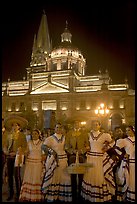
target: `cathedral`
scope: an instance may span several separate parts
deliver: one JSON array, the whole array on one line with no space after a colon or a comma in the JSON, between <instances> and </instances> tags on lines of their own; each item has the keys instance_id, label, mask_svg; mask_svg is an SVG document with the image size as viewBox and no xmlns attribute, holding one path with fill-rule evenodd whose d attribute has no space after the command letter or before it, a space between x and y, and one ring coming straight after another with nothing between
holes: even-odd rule
<instances>
[{"instance_id":1,"label":"cathedral","mask_svg":"<svg viewBox=\"0 0 137 204\"><path fill-rule=\"evenodd\" d=\"M31 127L37 127L41 129L50 127L53 128L56 120L64 124L68 124L78 119L83 127L90 128L92 121L99 119L106 130L112 130L117 126L127 124L135 125L135 90L130 89L127 81L123 84L112 84L111 78L107 70L103 73L100 71L94 75L86 75L86 60L79 48L75 47L72 43L72 35L69 30L67 20L64 31L61 35L61 41L59 45L53 48L49 35L47 18L45 13L43 13L38 31L34 38L30 63L26 70L26 77L19 81L10 81L10 79L6 82L2 83L2 114L4 118L12 114L16 114L27 118Z\"/></svg>"}]
</instances>

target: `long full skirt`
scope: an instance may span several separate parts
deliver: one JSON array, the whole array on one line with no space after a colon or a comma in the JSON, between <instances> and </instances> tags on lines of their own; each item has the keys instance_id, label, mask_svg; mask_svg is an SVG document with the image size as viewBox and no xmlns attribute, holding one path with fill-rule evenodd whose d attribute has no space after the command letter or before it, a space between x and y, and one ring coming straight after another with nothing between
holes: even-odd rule
<instances>
[{"instance_id":1,"label":"long full skirt","mask_svg":"<svg viewBox=\"0 0 137 204\"><path fill-rule=\"evenodd\" d=\"M23 181L20 194L19 200L21 201L38 202L42 201L44 198L44 197L41 190L42 180L42 163L40 159L30 159L28 158L25 164L26 165L25 167Z\"/></svg>"},{"instance_id":2,"label":"long full skirt","mask_svg":"<svg viewBox=\"0 0 137 204\"><path fill-rule=\"evenodd\" d=\"M104 176L103 159L103 153L92 152L88 152L87 155L87 163L92 163L93 165L93 167L87 169L86 174L85 172L82 184L81 195L84 199L89 201L92 202L99 202L110 201L111 199L112 194L111 193L108 185L106 181Z\"/></svg>"},{"instance_id":3,"label":"long full skirt","mask_svg":"<svg viewBox=\"0 0 137 204\"><path fill-rule=\"evenodd\" d=\"M47 158L46 165L46 172L43 180L42 191L45 196L45 200L49 201L50 202L58 200L66 202L71 202L72 200L72 195L71 182L71 178L67 171L66 166L67 168L67 159L66 155L59 155L58 158L59 158L58 165L56 162L53 156Z\"/></svg>"},{"instance_id":4,"label":"long full skirt","mask_svg":"<svg viewBox=\"0 0 137 204\"><path fill-rule=\"evenodd\" d=\"M121 165L117 172L118 182L118 190L117 199L118 201L122 201L124 200L130 202L135 202L135 159L129 159L129 161L127 161L123 159L121 163Z\"/></svg>"}]
</instances>

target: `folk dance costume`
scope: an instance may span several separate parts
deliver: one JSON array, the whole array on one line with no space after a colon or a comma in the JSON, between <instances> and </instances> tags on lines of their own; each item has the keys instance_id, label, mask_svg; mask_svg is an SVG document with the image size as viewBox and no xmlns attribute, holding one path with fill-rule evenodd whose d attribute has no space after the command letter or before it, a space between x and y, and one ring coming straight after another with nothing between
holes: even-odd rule
<instances>
[{"instance_id":1,"label":"folk dance costume","mask_svg":"<svg viewBox=\"0 0 137 204\"><path fill-rule=\"evenodd\" d=\"M71 164L76 162L76 156L78 152L79 163L84 163L86 160L86 153L90 145L89 142L88 138L88 134L80 128L74 128L68 132L65 144L65 149L67 153L68 159L68 164L71 165ZM83 180L83 174L78 174L78 188L77 185L77 175L75 174L71 174L72 192L72 198L74 203L77 200L81 200L81 194L80 196L82 182Z\"/></svg>"},{"instance_id":2,"label":"folk dance costume","mask_svg":"<svg viewBox=\"0 0 137 204\"><path fill-rule=\"evenodd\" d=\"M45 144L48 148L49 149L47 158L45 162L45 166L46 170L45 175L43 181L42 187L42 191L45 197L45 199L47 202L51 202L59 200L59 201L70 202L72 201L71 179L66 169L66 168L68 165L67 160L67 156L64 150L65 137L56 133L52 135L45 139L43 147Z\"/></svg>"},{"instance_id":3,"label":"folk dance costume","mask_svg":"<svg viewBox=\"0 0 137 204\"><path fill-rule=\"evenodd\" d=\"M116 189L116 185L115 180L114 173L113 169L115 166L116 165L114 160L109 156L107 152L105 152L103 156L103 169L105 181L107 184L108 188L111 193L111 196L114 196L115 194Z\"/></svg>"},{"instance_id":4,"label":"folk dance costume","mask_svg":"<svg viewBox=\"0 0 137 204\"><path fill-rule=\"evenodd\" d=\"M82 186L81 194L84 199L89 201L92 202L99 202L110 201L112 196L113 193L114 195L115 189L114 182L112 176L113 178L112 169L114 164L113 160L106 158L104 161L110 162L110 164L107 168L107 163L105 162L103 163L104 156L103 149L102 151L103 146L106 141L109 142L112 140L110 135L106 133L102 133L98 131L94 131L89 133L90 151L91 152L87 152L87 163L92 163L93 167L92 168L88 168L85 174L83 179ZM107 175L109 175L108 180L106 179ZM109 174L105 173L109 170ZM110 167L111 165L111 169L109 169ZM104 173L106 174L104 177ZM111 184L111 189L110 187Z\"/></svg>"},{"instance_id":5,"label":"folk dance costume","mask_svg":"<svg viewBox=\"0 0 137 204\"><path fill-rule=\"evenodd\" d=\"M21 174L20 173L21 169L21 165L15 165L16 157L18 154L18 148L22 147L22 152L24 152L26 148L26 140L24 134L18 130L19 131L14 132L14 131L9 133L7 140L7 146L8 152L6 156L7 164L7 174L8 178L9 192L9 196L7 200L11 200L12 196L13 198L14 190L14 185L13 187L14 182L13 178L15 178L16 190L16 199L18 200L20 193L21 186L22 182ZM16 155L11 155L13 153ZM23 154L22 155L23 157Z\"/></svg>"},{"instance_id":6,"label":"folk dance costume","mask_svg":"<svg viewBox=\"0 0 137 204\"><path fill-rule=\"evenodd\" d=\"M122 148L116 147L116 140L115 142L108 146L108 150L105 152L103 161L104 171L105 179L112 184L115 188L115 197L114 195L113 199L116 199L118 195L119 196L122 197L121 193L122 192L118 191L118 183L117 174L117 170L120 166L122 160L123 160L125 153L126 153L124 148Z\"/></svg>"},{"instance_id":7,"label":"folk dance costume","mask_svg":"<svg viewBox=\"0 0 137 204\"><path fill-rule=\"evenodd\" d=\"M120 200L125 200L131 202L135 202L135 137L128 137L126 138L117 140L116 145L118 147L123 148L124 146L127 155L129 155L129 157L127 158L123 158L123 159L120 166L117 171L117 176L118 176L117 180L118 184L118 193L117 200L122 201Z\"/></svg>"},{"instance_id":8,"label":"folk dance costume","mask_svg":"<svg viewBox=\"0 0 137 204\"><path fill-rule=\"evenodd\" d=\"M14 191L14 183L13 176L15 179L16 191L16 195L15 200L18 201L22 180L20 172L21 170L21 158L23 158L24 152L26 148L26 141L25 136L21 130L21 129L25 128L28 124L28 121L24 118L13 114L4 119L4 124L5 128L9 129L10 131L7 136L6 139L7 140L2 142L6 143L3 145L5 146L3 150L5 149L6 159L7 170L9 197L8 195L7 201L9 201L13 199ZM18 158L18 166L16 163L15 165L16 157Z\"/></svg>"},{"instance_id":9,"label":"folk dance costume","mask_svg":"<svg viewBox=\"0 0 137 204\"><path fill-rule=\"evenodd\" d=\"M42 179L43 181L42 174L42 170L43 166L41 156L42 154L41 149L42 141L38 139L39 140L29 140L28 142L29 154L26 160L25 165L25 169L24 173L23 182L21 188L20 196L19 199L20 201L35 202L40 202L44 200L44 199L43 195L41 191Z\"/></svg>"}]
</instances>

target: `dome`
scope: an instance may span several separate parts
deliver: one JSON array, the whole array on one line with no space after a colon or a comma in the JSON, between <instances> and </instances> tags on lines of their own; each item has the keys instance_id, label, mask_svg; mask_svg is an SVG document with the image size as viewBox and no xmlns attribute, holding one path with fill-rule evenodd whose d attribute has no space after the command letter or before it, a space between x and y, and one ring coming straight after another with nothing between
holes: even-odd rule
<instances>
[{"instance_id":1,"label":"dome","mask_svg":"<svg viewBox=\"0 0 137 204\"><path fill-rule=\"evenodd\" d=\"M80 74L80 75L84 75L85 73L85 60L80 50L71 43L72 34L70 32L67 27L67 21L66 23L66 27L64 31L61 35L61 40L60 45L52 49L50 56L50 58L52 62L52 69L55 70L62 70L71 69L76 70L74 71Z\"/></svg>"},{"instance_id":2,"label":"dome","mask_svg":"<svg viewBox=\"0 0 137 204\"><path fill-rule=\"evenodd\" d=\"M59 46L54 48L53 49L51 53L51 58L54 58L71 56L75 58L83 58L83 56L80 50L74 46L73 47L72 43L64 41L65 42L61 42Z\"/></svg>"}]
</instances>

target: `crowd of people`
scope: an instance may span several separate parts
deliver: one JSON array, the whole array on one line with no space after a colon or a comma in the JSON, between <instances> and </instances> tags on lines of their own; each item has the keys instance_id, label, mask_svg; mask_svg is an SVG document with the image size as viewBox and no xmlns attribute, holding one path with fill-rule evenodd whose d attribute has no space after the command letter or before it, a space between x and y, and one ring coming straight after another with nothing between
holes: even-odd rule
<instances>
[{"instance_id":1,"label":"crowd of people","mask_svg":"<svg viewBox=\"0 0 137 204\"><path fill-rule=\"evenodd\" d=\"M7 201L12 200L14 196L16 202L57 202L62 203L93 202L111 202L116 201L131 202L135 202L135 130L133 126L129 125L126 126L125 131L122 130L122 127L118 126L112 131L105 131L98 120L92 121L92 125L91 130L86 130L85 128L81 128L79 121L74 121L73 128L65 128L61 123L57 122L53 131L50 128L41 130L37 128L33 129L29 128L27 120L19 116L11 116L6 119L2 118L2 185L5 181L5 175L7 176L8 188L8 196ZM92 166L86 169L85 173L77 174L70 174L66 168L75 163L78 158L78 163L88 164L92 164ZM14 192L14 177L15 181L16 192ZM23 176L21 176L21 171L24 166Z\"/></svg>"}]
</instances>

